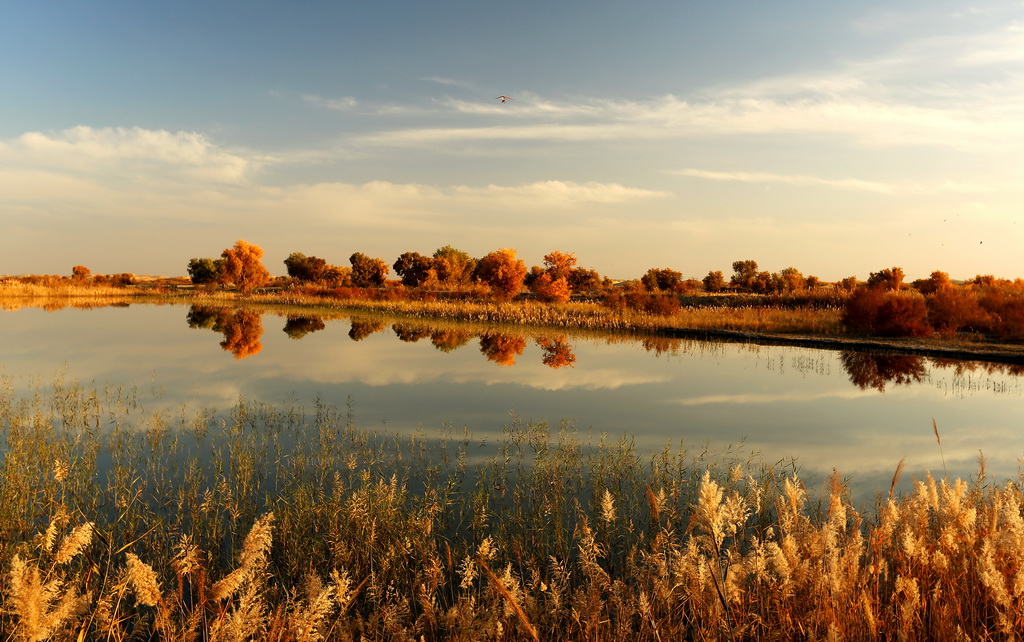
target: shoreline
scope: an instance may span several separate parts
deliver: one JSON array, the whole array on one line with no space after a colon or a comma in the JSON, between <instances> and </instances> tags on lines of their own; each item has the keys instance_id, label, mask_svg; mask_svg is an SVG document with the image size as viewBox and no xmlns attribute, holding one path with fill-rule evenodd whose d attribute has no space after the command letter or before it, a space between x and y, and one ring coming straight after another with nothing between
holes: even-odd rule
<instances>
[{"instance_id":1,"label":"shoreline","mask_svg":"<svg viewBox=\"0 0 1024 642\"><path fill-rule=\"evenodd\" d=\"M199 293L191 289L156 294L140 288L131 293L106 291L93 293L82 287L59 292L5 293L0 288L0 310L6 309L3 302L17 300L38 302L66 299L83 302L91 300L95 306L112 305L115 298L120 303L174 304L203 303L230 305L263 305L296 308L327 308L340 311L357 311L403 317L411 319L495 324L619 333L747 344L790 346L829 350L849 350L887 354L901 354L942 359L967 360L1024 365L1024 344L927 338L876 337L860 335L819 333L804 331L782 332L699 327L674 326L672 317L644 317L640 324L637 317L629 319L622 315L590 316L585 319L541 314L540 318L512 320L492 311L517 307L528 310L531 305L515 302L499 304L485 301L463 302L464 314L452 314L452 306L446 309L446 316L431 311L431 304L406 301L402 307L385 301L314 298L300 300L277 293L240 297L236 293L220 291L212 295Z\"/></svg>"},{"instance_id":2,"label":"shoreline","mask_svg":"<svg viewBox=\"0 0 1024 642\"><path fill-rule=\"evenodd\" d=\"M668 328L658 334L674 338L698 339L736 343L748 343L762 345L781 345L833 350L851 350L884 354L901 354L944 359L984 361L1024 365L1024 345L1011 344L955 343L940 339L898 338L852 336L765 333L724 330L695 330L683 328Z\"/></svg>"}]
</instances>

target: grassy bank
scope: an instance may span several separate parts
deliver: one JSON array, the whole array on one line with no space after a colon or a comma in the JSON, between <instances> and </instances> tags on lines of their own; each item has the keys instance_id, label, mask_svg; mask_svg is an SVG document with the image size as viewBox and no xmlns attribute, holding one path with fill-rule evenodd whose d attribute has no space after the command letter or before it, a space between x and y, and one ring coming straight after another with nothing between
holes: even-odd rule
<instances>
[{"instance_id":1,"label":"grassy bank","mask_svg":"<svg viewBox=\"0 0 1024 642\"><path fill-rule=\"evenodd\" d=\"M351 288L339 294L320 293L297 289L257 293L244 297L234 292L158 286L138 287L80 286L68 281L59 281L51 285L23 283L12 280L0 283L0 306L8 310L38 306L54 309L65 307L90 307L138 302L170 302L211 303L244 302L305 307L356 310L393 315L449 320L619 331L623 330L656 332L668 329L709 330L837 335L842 332L839 308L802 300L789 302L781 298L735 297L686 297L678 311L668 314L657 314L629 307L609 307L597 302L542 303L531 299L499 302L484 299L429 297L408 298L384 291L373 295Z\"/></svg>"},{"instance_id":2,"label":"grassy bank","mask_svg":"<svg viewBox=\"0 0 1024 642\"><path fill-rule=\"evenodd\" d=\"M740 453L687 452L681 445L642 459L627 440L586 442L571 428L510 421L501 440L485 449L467 432L453 428L405 439L361 430L345 409L278 407L243 401L224 411L150 413L139 389L93 389L59 380L19 394L5 381L0 392L3 461L0 467L0 563L4 572L0 632L4 639L177 639L368 640L873 639L1013 639L1024 610L1024 499L1016 482L920 479L908 495L880 498L874 506L854 507L839 477L821 494L807 491L791 465L766 466Z\"/></svg>"}]
</instances>

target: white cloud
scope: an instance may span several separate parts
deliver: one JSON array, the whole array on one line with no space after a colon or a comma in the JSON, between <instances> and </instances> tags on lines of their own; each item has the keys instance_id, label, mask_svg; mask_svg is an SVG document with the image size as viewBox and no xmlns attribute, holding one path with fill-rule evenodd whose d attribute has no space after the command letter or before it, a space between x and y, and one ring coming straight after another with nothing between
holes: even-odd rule
<instances>
[{"instance_id":1,"label":"white cloud","mask_svg":"<svg viewBox=\"0 0 1024 642\"><path fill-rule=\"evenodd\" d=\"M1024 140L1024 27L1020 21L990 20L984 27L951 36L934 26L929 34L911 38L883 52L851 60L831 62L816 71L762 78L748 83L711 87L684 98L669 94L638 101L583 98L557 101L527 92L515 96L516 102L445 100L434 103L443 110L465 117L452 126L394 128L354 137L354 142L365 145L414 146L453 144L446 151L460 151L458 144L485 141L587 142L628 140L673 140L757 136L811 137L847 145L878 147L931 146L978 153L1017 150ZM904 23L912 18L890 13L866 19L863 25Z\"/></svg>"},{"instance_id":2,"label":"white cloud","mask_svg":"<svg viewBox=\"0 0 1024 642\"><path fill-rule=\"evenodd\" d=\"M520 125L493 125L397 129L355 137L353 142L364 145L419 146L480 141L590 142L624 140L655 140L718 137L737 137L741 135L788 136L833 136L861 146L888 146L927 145L977 151L1006 150L1019 145L1024 137L1024 113L993 105L979 112L969 107L933 107L902 103L874 101L857 97L835 99L821 96L796 100L766 98L722 98L700 102L692 102L669 96L645 102L609 102L590 110L583 121L529 123ZM491 106L463 107L464 111L484 115L498 111Z\"/></svg>"},{"instance_id":3,"label":"white cloud","mask_svg":"<svg viewBox=\"0 0 1024 642\"><path fill-rule=\"evenodd\" d=\"M122 173L149 174L154 180L167 172L179 173L193 179L215 182L238 183L266 160L251 156L247 157L218 148L201 134L193 132L173 132L137 128L95 128L78 126L55 133L28 132L13 140L0 142L0 165L20 168L57 169L95 175L117 167Z\"/></svg>"},{"instance_id":4,"label":"white cloud","mask_svg":"<svg viewBox=\"0 0 1024 642\"><path fill-rule=\"evenodd\" d=\"M992 186L973 183L943 181L933 184L925 184L905 182L888 182L870 181L852 178L832 179L803 175L787 175L764 172L744 172L740 171L726 172L690 168L682 170L674 171L668 173L684 176L710 180L755 183L779 183L797 186L807 186L822 187L887 194L933 194L939 192L964 193L982 193L992 191Z\"/></svg>"},{"instance_id":5,"label":"white cloud","mask_svg":"<svg viewBox=\"0 0 1024 642\"><path fill-rule=\"evenodd\" d=\"M334 110L345 111L353 109L359 104L356 98L347 96L333 99L326 98L315 95L303 95L302 98L305 102L321 107Z\"/></svg>"},{"instance_id":6,"label":"white cloud","mask_svg":"<svg viewBox=\"0 0 1024 642\"><path fill-rule=\"evenodd\" d=\"M314 221L341 222L360 228L395 229L438 225L460 215L494 212L584 211L591 206L670 197L668 192L634 188L615 183L551 180L509 185L436 185L382 181L297 183L281 185L260 184L249 169L264 164L262 158L225 151L200 135L138 129L95 129L79 127L54 135L31 133L0 143L0 187L10 207L49 209L55 203L72 203L79 211L102 212L108 216L185 217L197 219L209 214L267 221L296 217Z\"/></svg>"},{"instance_id":7,"label":"white cloud","mask_svg":"<svg viewBox=\"0 0 1024 642\"><path fill-rule=\"evenodd\" d=\"M788 392L775 394L769 393L747 393L706 395L697 397L677 399L671 402L679 405L688 406L728 404L764 404L785 402L792 403L804 403L824 399L852 399L860 397L875 396L874 391L865 391L853 389L843 389L845 390L813 393Z\"/></svg>"}]
</instances>

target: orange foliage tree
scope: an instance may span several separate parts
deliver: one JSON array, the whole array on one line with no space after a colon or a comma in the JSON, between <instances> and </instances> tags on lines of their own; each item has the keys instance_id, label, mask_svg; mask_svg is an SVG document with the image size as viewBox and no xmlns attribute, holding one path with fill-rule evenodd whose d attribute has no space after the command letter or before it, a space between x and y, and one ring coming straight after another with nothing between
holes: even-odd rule
<instances>
[{"instance_id":1,"label":"orange foliage tree","mask_svg":"<svg viewBox=\"0 0 1024 642\"><path fill-rule=\"evenodd\" d=\"M923 294L932 294L944 290L952 289L954 286L948 274L938 270L932 272L929 278L915 281L913 285Z\"/></svg>"},{"instance_id":2,"label":"orange foliage tree","mask_svg":"<svg viewBox=\"0 0 1024 642\"><path fill-rule=\"evenodd\" d=\"M389 272L389 267L383 259L370 257L360 252L355 252L349 259L352 266L350 276L352 283L358 287L382 287L385 283L386 277Z\"/></svg>"},{"instance_id":3,"label":"orange foliage tree","mask_svg":"<svg viewBox=\"0 0 1024 642\"><path fill-rule=\"evenodd\" d=\"M485 255L479 262L476 268L475 275L478 280L491 287L492 291L497 298L504 299L512 299L519 293L523 286L527 271L524 261L516 258L516 249L503 248Z\"/></svg>"},{"instance_id":4,"label":"orange foliage tree","mask_svg":"<svg viewBox=\"0 0 1024 642\"><path fill-rule=\"evenodd\" d=\"M234 284L244 296L251 293L253 289L261 287L270 281L271 277L261 260L264 253L263 248L239 239L232 248L225 249L222 255L224 262L221 277L225 283L229 282Z\"/></svg>"},{"instance_id":5,"label":"orange foliage tree","mask_svg":"<svg viewBox=\"0 0 1024 642\"><path fill-rule=\"evenodd\" d=\"M533 281L532 288L539 300L547 302L565 302L569 300L573 290L571 282L576 271L577 260L574 253L565 253L558 251L554 251L544 256L544 272Z\"/></svg>"},{"instance_id":6,"label":"orange foliage tree","mask_svg":"<svg viewBox=\"0 0 1024 642\"><path fill-rule=\"evenodd\" d=\"M449 245L436 250L432 256L437 277L440 282L450 286L464 285L468 283L472 276L478 262L466 253Z\"/></svg>"},{"instance_id":7,"label":"orange foliage tree","mask_svg":"<svg viewBox=\"0 0 1024 642\"><path fill-rule=\"evenodd\" d=\"M870 273L867 282L868 287L874 289L896 291L902 289L905 276L904 271L899 267L893 267L876 272Z\"/></svg>"},{"instance_id":8,"label":"orange foliage tree","mask_svg":"<svg viewBox=\"0 0 1024 642\"><path fill-rule=\"evenodd\" d=\"M545 272L541 274L532 281L531 288L536 295L538 300L545 302L557 302L561 303L569 301L571 294L571 290L568 281L565 277L561 277L554 279L550 273Z\"/></svg>"}]
</instances>

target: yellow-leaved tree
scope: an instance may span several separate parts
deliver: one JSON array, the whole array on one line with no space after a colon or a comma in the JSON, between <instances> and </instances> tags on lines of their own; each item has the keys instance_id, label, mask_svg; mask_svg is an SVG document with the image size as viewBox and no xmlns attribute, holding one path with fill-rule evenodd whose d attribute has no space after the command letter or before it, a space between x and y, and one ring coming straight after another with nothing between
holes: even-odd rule
<instances>
[{"instance_id":1,"label":"yellow-leaved tree","mask_svg":"<svg viewBox=\"0 0 1024 642\"><path fill-rule=\"evenodd\" d=\"M239 239L232 248L225 249L222 255L224 266L221 276L224 283L233 283L244 296L251 293L253 289L261 287L270 281L271 277L261 260L264 253L263 248Z\"/></svg>"}]
</instances>

